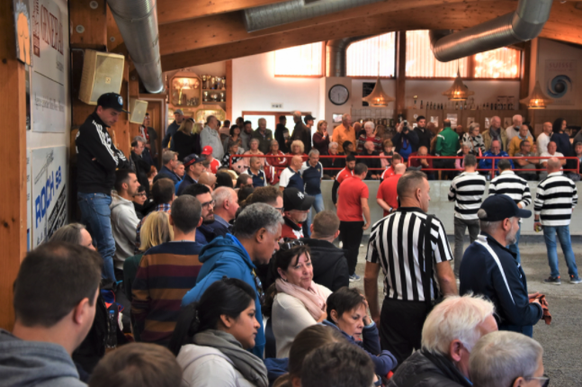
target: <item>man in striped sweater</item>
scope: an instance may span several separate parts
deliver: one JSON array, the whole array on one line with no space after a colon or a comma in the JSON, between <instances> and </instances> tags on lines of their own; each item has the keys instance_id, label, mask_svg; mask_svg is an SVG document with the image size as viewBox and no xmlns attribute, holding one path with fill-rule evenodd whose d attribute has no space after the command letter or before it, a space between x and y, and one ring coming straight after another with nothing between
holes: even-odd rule
<instances>
[{"instance_id":1,"label":"man in striped sweater","mask_svg":"<svg viewBox=\"0 0 582 387\"><path fill-rule=\"evenodd\" d=\"M167 345L176 324L183 296L196 285L196 280L202 266L198 256L203 245L196 241L196 229L202 222L200 202L192 195L183 195L172 202L170 220L174 233L174 240L154 247L146 251L140 263L132 289L132 314L138 328L141 332L141 341Z\"/></svg>"},{"instance_id":2,"label":"man in striped sweater","mask_svg":"<svg viewBox=\"0 0 582 387\"><path fill-rule=\"evenodd\" d=\"M454 250L454 273L458 279L459 271L464 251L464 240L465 231L468 227L471 243L473 243L479 234L479 220L477 213L481 204L486 185L486 179L476 171L477 165L476 156L469 154L464 157L464 163L465 171L454 178L451 184L448 196L449 201L455 201L454 218L455 245Z\"/></svg>"},{"instance_id":3,"label":"man in striped sweater","mask_svg":"<svg viewBox=\"0 0 582 387\"><path fill-rule=\"evenodd\" d=\"M577 284L582 282L578 274L575 258L571 245L569 226L572 213L578 199L576 185L562 173L560 159L553 157L547 161L547 178L540 182L537 189L534 209L535 217L534 229L543 226L544 237L546 244L548 259L551 271L550 277L543 282L557 285L561 284L558 262L556 239L557 233L566 261L570 278L570 283Z\"/></svg>"},{"instance_id":4,"label":"man in striped sweater","mask_svg":"<svg viewBox=\"0 0 582 387\"><path fill-rule=\"evenodd\" d=\"M523 178L518 176L512 171L510 161L504 159L499 161L498 166L500 174L491 181L489 188L489 192L488 196L491 196L504 194L512 198L515 202L519 209L523 209L531 204L532 199L529 187L527 181ZM520 262L520 254L518 245L520 237L522 219L520 218L518 231L515 238L516 242L506 247L516 255L517 262Z\"/></svg>"}]
</instances>

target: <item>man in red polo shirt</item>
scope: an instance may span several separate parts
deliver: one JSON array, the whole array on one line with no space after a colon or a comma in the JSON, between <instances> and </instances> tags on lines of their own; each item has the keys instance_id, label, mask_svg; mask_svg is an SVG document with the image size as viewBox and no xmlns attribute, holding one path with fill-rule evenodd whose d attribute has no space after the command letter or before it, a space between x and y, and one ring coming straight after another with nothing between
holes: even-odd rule
<instances>
[{"instance_id":1,"label":"man in red polo shirt","mask_svg":"<svg viewBox=\"0 0 582 387\"><path fill-rule=\"evenodd\" d=\"M383 215L386 216L398 208L398 204L397 185L400 178L406 170L406 165L401 163L394 168L396 174L386 179L381 183L377 192L377 196L376 200L379 206L384 209Z\"/></svg>"},{"instance_id":2,"label":"man in red polo shirt","mask_svg":"<svg viewBox=\"0 0 582 387\"><path fill-rule=\"evenodd\" d=\"M395 169L396 165L401 164L403 163L403 159L402 156L397 153L394 153L392 157L392 161L391 166L386 169L382 174L381 177L381 181L383 181L392 176L395 175Z\"/></svg>"},{"instance_id":3,"label":"man in red polo shirt","mask_svg":"<svg viewBox=\"0 0 582 387\"><path fill-rule=\"evenodd\" d=\"M337 213L340 220L340 240L342 241L343 249L347 250L347 254L348 268L350 276L350 282L354 282L360 279L355 273L357 263L359 248L364 230L368 229L371 224L370 211L368 203L369 192L368 187L362 180L366 177L368 170L367 166L362 163L357 163L354 169L354 175L345 179L341 184L338 191Z\"/></svg>"},{"instance_id":4,"label":"man in red polo shirt","mask_svg":"<svg viewBox=\"0 0 582 387\"><path fill-rule=\"evenodd\" d=\"M351 154L346 157L346 167L341 170L337 175L332 188L332 199L333 203L337 205L337 191L340 185L345 179L354 175L354 170L356 163L356 158L354 154Z\"/></svg>"}]
</instances>

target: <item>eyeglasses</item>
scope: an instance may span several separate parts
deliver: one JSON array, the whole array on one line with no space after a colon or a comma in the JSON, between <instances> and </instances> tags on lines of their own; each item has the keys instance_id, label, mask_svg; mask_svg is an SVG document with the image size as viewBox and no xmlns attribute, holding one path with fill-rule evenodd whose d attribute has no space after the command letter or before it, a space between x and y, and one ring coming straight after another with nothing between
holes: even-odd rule
<instances>
[{"instance_id":1,"label":"eyeglasses","mask_svg":"<svg viewBox=\"0 0 582 387\"><path fill-rule=\"evenodd\" d=\"M280 212L282 214L284 214L284 207L273 207Z\"/></svg>"},{"instance_id":2,"label":"eyeglasses","mask_svg":"<svg viewBox=\"0 0 582 387\"><path fill-rule=\"evenodd\" d=\"M545 375L541 377L533 377L535 376L528 377L524 377L524 379L528 381L531 380L536 380L540 381L540 386L543 387L548 387L550 380L550 378L546 375ZM516 382L514 381L518 379L517 378L512 382L512 385Z\"/></svg>"},{"instance_id":3,"label":"eyeglasses","mask_svg":"<svg viewBox=\"0 0 582 387\"><path fill-rule=\"evenodd\" d=\"M302 241L298 240L293 240L288 242L282 243L280 243L280 249L283 250L288 250L296 247L303 246L304 246L304 243Z\"/></svg>"},{"instance_id":4,"label":"eyeglasses","mask_svg":"<svg viewBox=\"0 0 582 387\"><path fill-rule=\"evenodd\" d=\"M210 206L213 206L213 208L215 204L215 200L212 200L201 204L201 206L202 208Z\"/></svg>"},{"instance_id":5,"label":"eyeglasses","mask_svg":"<svg viewBox=\"0 0 582 387\"><path fill-rule=\"evenodd\" d=\"M262 306L264 304L265 300L265 295L261 280L259 278L254 269L252 271L257 291L259 296L259 300Z\"/></svg>"}]
</instances>

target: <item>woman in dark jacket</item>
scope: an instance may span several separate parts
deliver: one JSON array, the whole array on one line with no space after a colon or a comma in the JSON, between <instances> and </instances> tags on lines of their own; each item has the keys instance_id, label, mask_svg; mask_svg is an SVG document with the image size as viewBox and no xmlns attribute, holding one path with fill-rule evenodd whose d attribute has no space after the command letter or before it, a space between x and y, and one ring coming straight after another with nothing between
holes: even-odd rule
<instances>
[{"instance_id":1,"label":"woman in dark jacket","mask_svg":"<svg viewBox=\"0 0 582 387\"><path fill-rule=\"evenodd\" d=\"M193 153L200 155L201 151L200 138L200 133L192 133L194 126L194 121L191 117L182 122L178 130L172 137L173 151L178 153L178 160L183 161L185 157Z\"/></svg>"},{"instance_id":2,"label":"woman in dark jacket","mask_svg":"<svg viewBox=\"0 0 582 387\"><path fill-rule=\"evenodd\" d=\"M559 118L553 122L553 133L550 140L556 143L557 147L557 152L562 153L565 157L571 156L574 154L568 133L566 133L567 123L565 119ZM575 160L568 160L564 167L565 168L575 168Z\"/></svg>"}]
</instances>

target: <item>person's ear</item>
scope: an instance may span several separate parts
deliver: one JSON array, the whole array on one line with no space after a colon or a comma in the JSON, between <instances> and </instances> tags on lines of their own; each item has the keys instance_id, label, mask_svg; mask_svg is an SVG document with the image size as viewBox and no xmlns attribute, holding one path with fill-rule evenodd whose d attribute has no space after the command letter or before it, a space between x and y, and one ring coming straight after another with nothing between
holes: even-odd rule
<instances>
[{"instance_id":1,"label":"person's ear","mask_svg":"<svg viewBox=\"0 0 582 387\"><path fill-rule=\"evenodd\" d=\"M330 316L333 322L337 324L339 317L337 312L334 308L330 313Z\"/></svg>"},{"instance_id":2,"label":"person's ear","mask_svg":"<svg viewBox=\"0 0 582 387\"><path fill-rule=\"evenodd\" d=\"M458 362L461 361L461 351L463 347L463 345L460 340L456 339L450 343L449 352L451 358L454 362Z\"/></svg>"},{"instance_id":3,"label":"person's ear","mask_svg":"<svg viewBox=\"0 0 582 387\"><path fill-rule=\"evenodd\" d=\"M222 314L224 315L220 315L220 322L228 329L229 329L233 326L235 322L234 319L229 316Z\"/></svg>"},{"instance_id":4,"label":"person's ear","mask_svg":"<svg viewBox=\"0 0 582 387\"><path fill-rule=\"evenodd\" d=\"M89 298L83 298L75 307L72 312L73 322L78 325L82 325L92 323L94 317L94 313L90 312L95 308L97 299L99 292L99 288L97 288L95 294L90 302Z\"/></svg>"},{"instance_id":5,"label":"person's ear","mask_svg":"<svg viewBox=\"0 0 582 387\"><path fill-rule=\"evenodd\" d=\"M256 242L260 244L265 240L266 236L267 235L265 235L267 231L265 228L261 228L255 235Z\"/></svg>"},{"instance_id":6,"label":"person's ear","mask_svg":"<svg viewBox=\"0 0 582 387\"><path fill-rule=\"evenodd\" d=\"M169 216L169 224L172 226L176 225L175 224L173 220L173 218L171 214Z\"/></svg>"},{"instance_id":7,"label":"person's ear","mask_svg":"<svg viewBox=\"0 0 582 387\"><path fill-rule=\"evenodd\" d=\"M284 280L286 280L285 276L284 278L284 273L286 273L282 270L284 269L278 268L277 267L277 271L280 277Z\"/></svg>"},{"instance_id":8,"label":"person's ear","mask_svg":"<svg viewBox=\"0 0 582 387\"><path fill-rule=\"evenodd\" d=\"M524 378L520 376L516 379L514 381L512 385L512 387L519 387L524 386L526 382Z\"/></svg>"},{"instance_id":9,"label":"person's ear","mask_svg":"<svg viewBox=\"0 0 582 387\"><path fill-rule=\"evenodd\" d=\"M334 239L337 239L338 238L340 234L340 230L339 229L335 232L334 237Z\"/></svg>"},{"instance_id":10,"label":"person's ear","mask_svg":"<svg viewBox=\"0 0 582 387\"><path fill-rule=\"evenodd\" d=\"M301 387L301 381L300 377L293 376L292 378L291 376L291 383L292 387Z\"/></svg>"},{"instance_id":11,"label":"person's ear","mask_svg":"<svg viewBox=\"0 0 582 387\"><path fill-rule=\"evenodd\" d=\"M313 222L310 226L310 233L313 234L314 227L313 224Z\"/></svg>"},{"instance_id":12,"label":"person's ear","mask_svg":"<svg viewBox=\"0 0 582 387\"><path fill-rule=\"evenodd\" d=\"M204 221L203 217L200 217L200 219L197 226L196 226L197 228L201 226L203 223L203 219Z\"/></svg>"}]
</instances>

